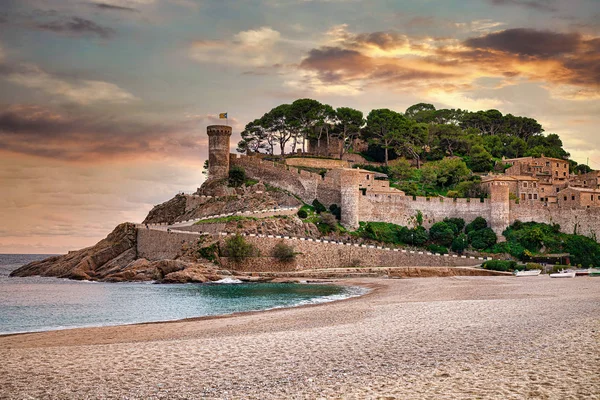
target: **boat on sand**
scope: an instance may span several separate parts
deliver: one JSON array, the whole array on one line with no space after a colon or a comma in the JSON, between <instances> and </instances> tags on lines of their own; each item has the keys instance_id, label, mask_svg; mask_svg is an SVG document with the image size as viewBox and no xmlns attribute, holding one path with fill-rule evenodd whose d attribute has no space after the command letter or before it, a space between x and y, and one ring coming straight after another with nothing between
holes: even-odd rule
<instances>
[{"instance_id":1,"label":"boat on sand","mask_svg":"<svg viewBox=\"0 0 600 400\"><path fill-rule=\"evenodd\" d=\"M576 275L576 271L564 270L557 273L554 273L550 274L550 277L553 278L574 278Z\"/></svg>"},{"instance_id":2,"label":"boat on sand","mask_svg":"<svg viewBox=\"0 0 600 400\"><path fill-rule=\"evenodd\" d=\"M514 274L516 277L531 276L536 276L540 275L541 271L540 269L536 269L532 270L527 270L515 271Z\"/></svg>"}]
</instances>

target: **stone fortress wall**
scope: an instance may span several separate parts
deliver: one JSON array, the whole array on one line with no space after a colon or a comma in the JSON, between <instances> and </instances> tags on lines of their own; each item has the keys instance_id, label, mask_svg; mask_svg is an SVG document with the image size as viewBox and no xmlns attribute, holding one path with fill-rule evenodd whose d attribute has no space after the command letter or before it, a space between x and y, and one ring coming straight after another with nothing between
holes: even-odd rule
<instances>
[{"instance_id":1,"label":"stone fortress wall","mask_svg":"<svg viewBox=\"0 0 600 400\"><path fill-rule=\"evenodd\" d=\"M342 211L342 225L355 229L360 221L387 222L410 227L419 210L424 216L424 226L428 228L435 223L449 217L463 218L468 223L480 216L487 219L491 227L501 240L502 232L516 220L527 222L531 221L552 224L560 224L562 232L582 234L594 238L600 236L600 208L576 208L535 201L522 200L518 203L509 199L509 186L502 182L495 182L490 185L490 199L466 199L432 198L406 196L403 192L373 186L361 191L361 178L357 170L342 168L331 170L324 176L295 168L288 165L262 160L257 157L231 154L229 158L231 164L243 167L249 177L260 180L271 185L291 192L309 204L316 198L326 206L333 204L341 205ZM372 181L386 186L388 182L380 181Z\"/></svg>"}]
</instances>

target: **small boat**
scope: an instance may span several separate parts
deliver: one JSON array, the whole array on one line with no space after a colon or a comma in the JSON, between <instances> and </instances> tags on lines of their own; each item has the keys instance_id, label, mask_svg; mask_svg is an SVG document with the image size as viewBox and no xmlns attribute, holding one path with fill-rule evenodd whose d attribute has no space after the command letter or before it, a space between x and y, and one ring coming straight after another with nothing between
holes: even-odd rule
<instances>
[{"instance_id":1,"label":"small boat","mask_svg":"<svg viewBox=\"0 0 600 400\"><path fill-rule=\"evenodd\" d=\"M600 277L600 269L598 268L590 268L589 271L588 276L593 277Z\"/></svg>"},{"instance_id":2,"label":"small boat","mask_svg":"<svg viewBox=\"0 0 600 400\"><path fill-rule=\"evenodd\" d=\"M577 272L568 270L564 270L557 273L554 273L550 274L550 277L553 278L575 278Z\"/></svg>"},{"instance_id":3,"label":"small boat","mask_svg":"<svg viewBox=\"0 0 600 400\"><path fill-rule=\"evenodd\" d=\"M527 270L515 271L514 274L516 277L529 276L536 276L540 275L541 271L540 269L536 269L532 270Z\"/></svg>"},{"instance_id":4,"label":"small boat","mask_svg":"<svg viewBox=\"0 0 600 400\"><path fill-rule=\"evenodd\" d=\"M590 274L591 268L589 269L578 269L574 271L577 277L578 276L588 276Z\"/></svg>"}]
</instances>

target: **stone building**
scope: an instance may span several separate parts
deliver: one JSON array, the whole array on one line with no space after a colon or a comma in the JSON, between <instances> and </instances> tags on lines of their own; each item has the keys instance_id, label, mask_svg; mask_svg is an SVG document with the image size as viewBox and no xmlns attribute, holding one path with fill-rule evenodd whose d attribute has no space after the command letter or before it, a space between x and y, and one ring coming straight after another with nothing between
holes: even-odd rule
<instances>
[{"instance_id":1,"label":"stone building","mask_svg":"<svg viewBox=\"0 0 600 400\"><path fill-rule=\"evenodd\" d=\"M547 157L543 156L538 158L532 157L526 157L510 159L504 159L503 162L512 165L504 173L509 176L530 176L538 179L538 184L540 187L540 195L545 198L553 196L561 190L565 188L569 185L569 180L570 176L569 169L569 162L565 160L561 159Z\"/></svg>"},{"instance_id":2,"label":"stone building","mask_svg":"<svg viewBox=\"0 0 600 400\"><path fill-rule=\"evenodd\" d=\"M557 196L559 205L566 208L583 208L600 207L600 190L598 189L575 187L569 187L559 192Z\"/></svg>"},{"instance_id":3,"label":"stone building","mask_svg":"<svg viewBox=\"0 0 600 400\"><path fill-rule=\"evenodd\" d=\"M585 188L600 189L600 171L593 171L586 174L576 175L571 177L570 182L569 181L571 187L580 187Z\"/></svg>"},{"instance_id":4,"label":"stone building","mask_svg":"<svg viewBox=\"0 0 600 400\"><path fill-rule=\"evenodd\" d=\"M482 180L482 186L487 189L488 194L489 193L492 185L496 183L501 183L506 184L509 188L509 193L513 195L513 197L521 201L530 200L543 201L543 198L540 194L540 189L539 179L525 175L514 176L502 175L494 175L492 176L484 177Z\"/></svg>"}]
</instances>

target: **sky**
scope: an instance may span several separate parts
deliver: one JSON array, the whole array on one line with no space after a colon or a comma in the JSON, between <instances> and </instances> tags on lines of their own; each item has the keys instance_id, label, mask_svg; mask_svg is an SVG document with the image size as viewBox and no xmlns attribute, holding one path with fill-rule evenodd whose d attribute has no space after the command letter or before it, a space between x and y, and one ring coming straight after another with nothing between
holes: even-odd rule
<instances>
[{"instance_id":1,"label":"sky","mask_svg":"<svg viewBox=\"0 0 600 400\"><path fill-rule=\"evenodd\" d=\"M227 111L234 130L232 150L244 125L278 105L308 96L334 107L354 107L366 113L380 107L402 112L417 102L433 103L437 108L492 109L537 119L548 133L557 133L574 160L600 170L600 0L205 0L0 0L0 253L61 253L95 244L123 221L141 222L151 208L180 192L193 192L203 183L202 165L207 156L206 125L221 123L217 114Z\"/></svg>"}]
</instances>

